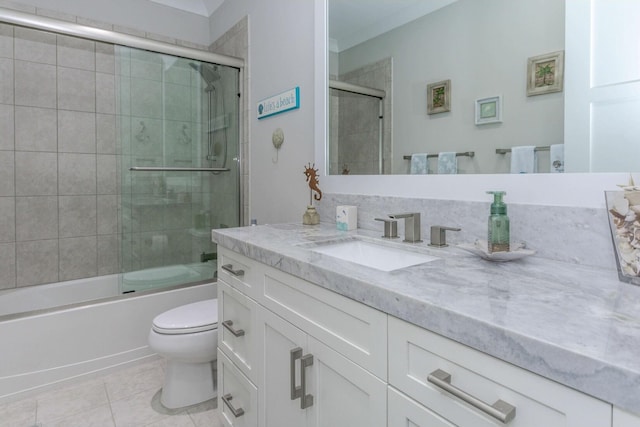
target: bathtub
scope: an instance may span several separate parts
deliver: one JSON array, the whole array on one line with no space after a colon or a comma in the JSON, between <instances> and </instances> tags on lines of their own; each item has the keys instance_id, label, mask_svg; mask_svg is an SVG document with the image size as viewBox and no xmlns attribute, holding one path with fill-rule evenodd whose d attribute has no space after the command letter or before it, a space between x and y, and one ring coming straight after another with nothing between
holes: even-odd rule
<instances>
[{"instance_id":1,"label":"bathtub","mask_svg":"<svg viewBox=\"0 0 640 427\"><path fill-rule=\"evenodd\" d=\"M49 388L62 382L67 382L126 364L134 363L156 356L147 346L147 337L152 320L159 313L184 304L217 297L217 286L216 282L187 286L180 286L159 291L138 292L113 297L118 294L118 275L72 281L8 291L0 293L0 377L0 404ZM104 298L97 301L88 301L96 298ZM63 297L69 297L64 301L59 301Z\"/></svg>"}]
</instances>

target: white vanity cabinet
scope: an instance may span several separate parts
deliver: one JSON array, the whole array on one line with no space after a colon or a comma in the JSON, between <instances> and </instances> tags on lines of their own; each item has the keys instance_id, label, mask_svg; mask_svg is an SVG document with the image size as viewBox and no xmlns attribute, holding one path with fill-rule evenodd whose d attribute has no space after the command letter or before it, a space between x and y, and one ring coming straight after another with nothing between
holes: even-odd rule
<instances>
[{"instance_id":1,"label":"white vanity cabinet","mask_svg":"<svg viewBox=\"0 0 640 427\"><path fill-rule=\"evenodd\" d=\"M613 427L640 427L640 414L633 414L615 407L613 409Z\"/></svg>"},{"instance_id":2,"label":"white vanity cabinet","mask_svg":"<svg viewBox=\"0 0 640 427\"><path fill-rule=\"evenodd\" d=\"M389 384L448 422L442 426L475 427L505 425L504 419L511 419L505 424L511 427L538 427L542 426L583 427L605 427L611 425L611 405L507 363L389 315L389 349ZM389 427L407 424L402 421L389 423ZM516 409L509 415L510 405Z\"/></svg>"},{"instance_id":3,"label":"white vanity cabinet","mask_svg":"<svg viewBox=\"0 0 640 427\"><path fill-rule=\"evenodd\" d=\"M385 427L387 416L387 316L383 313L295 277L219 247L222 262L219 272L219 316L222 327L219 334L219 405L222 409L223 421L227 426L243 425L257 411L257 426L266 427L351 427L356 426ZM256 404L251 403L254 389L257 394ZM231 393L232 400L225 399Z\"/></svg>"},{"instance_id":4,"label":"white vanity cabinet","mask_svg":"<svg viewBox=\"0 0 640 427\"><path fill-rule=\"evenodd\" d=\"M226 426L289 427L498 427L640 427L637 416L620 411L612 411L611 405L372 308L289 274L220 247L219 254L224 263L219 272L219 305L220 321L231 320L230 328L223 327L219 336L219 406ZM516 407L514 416L501 414L508 414L510 406Z\"/></svg>"}]
</instances>

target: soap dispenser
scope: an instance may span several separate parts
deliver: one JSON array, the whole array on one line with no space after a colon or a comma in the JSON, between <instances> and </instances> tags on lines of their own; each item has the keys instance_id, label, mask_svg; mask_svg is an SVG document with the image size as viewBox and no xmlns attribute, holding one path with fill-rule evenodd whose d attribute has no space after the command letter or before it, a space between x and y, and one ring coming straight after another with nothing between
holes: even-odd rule
<instances>
[{"instance_id":1,"label":"soap dispenser","mask_svg":"<svg viewBox=\"0 0 640 427\"><path fill-rule=\"evenodd\" d=\"M507 193L503 191L487 191L488 194L494 194L494 201L491 205L490 210L490 215L488 219L488 253L499 252L508 252L510 249L509 219L507 215L507 206L503 201L503 197Z\"/></svg>"}]
</instances>

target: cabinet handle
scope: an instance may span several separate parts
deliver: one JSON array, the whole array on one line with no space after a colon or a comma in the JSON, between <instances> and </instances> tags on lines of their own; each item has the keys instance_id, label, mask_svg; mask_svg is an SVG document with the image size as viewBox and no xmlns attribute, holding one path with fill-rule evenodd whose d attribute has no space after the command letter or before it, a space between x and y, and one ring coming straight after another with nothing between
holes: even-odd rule
<instances>
[{"instance_id":1,"label":"cabinet handle","mask_svg":"<svg viewBox=\"0 0 640 427\"><path fill-rule=\"evenodd\" d=\"M231 394L226 394L222 396L222 399L225 404L229 409L236 419L237 418L241 416L245 414L243 408L234 408L234 406L230 403L233 398Z\"/></svg>"},{"instance_id":2,"label":"cabinet handle","mask_svg":"<svg viewBox=\"0 0 640 427\"><path fill-rule=\"evenodd\" d=\"M302 397L302 389L300 386L296 387L295 378L295 364L296 360L301 359L303 351L301 347L296 347L290 351L290 399L293 400Z\"/></svg>"},{"instance_id":3,"label":"cabinet handle","mask_svg":"<svg viewBox=\"0 0 640 427\"><path fill-rule=\"evenodd\" d=\"M506 424L515 418L516 412L516 407L508 403L501 400L496 401L492 406L456 387L451 384L451 375L443 370L437 369L430 374L427 379L429 383L431 383L473 406L477 409Z\"/></svg>"},{"instance_id":4,"label":"cabinet handle","mask_svg":"<svg viewBox=\"0 0 640 427\"><path fill-rule=\"evenodd\" d=\"M245 335L245 331L242 329L237 329L237 330L233 328L233 321L229 320L227 320L222 322L223 326L235 337L240 337Z\"/></svg>"},{"instance_id":5,"label":"cabinet handle","mask_svg":"<svg viewBox=\"0 0 640 427\"><path fill-rule=\"evenodd\" d=\"M313 395L309 394L306 394L306 368L313 365L313 355L308 354L301 357L301 387L302 391L301 402L301 409L305 409L313 405L314 399Z\"/></svg>"},{"instance_id":6,"label":"cabinet handle","mask_svg":"<svg viewBox=\"0 0 640 427\"><path fill-rule=\"evenodd\" d=\"M240 269L236 270L233 269L233 265L231 264L225 264L221 266L223 270L224 270L237 277L239 276L243 276L244 274L244 270Z\"/></svg>"}]
</instances>

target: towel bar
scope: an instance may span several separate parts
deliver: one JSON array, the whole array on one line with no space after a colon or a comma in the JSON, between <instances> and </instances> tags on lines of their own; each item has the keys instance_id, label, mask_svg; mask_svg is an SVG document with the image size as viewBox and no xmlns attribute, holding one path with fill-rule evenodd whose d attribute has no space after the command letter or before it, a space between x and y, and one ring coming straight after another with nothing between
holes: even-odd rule
<instances>
[{"instance_id":1,"label":"towel bar","mask_svg":"<svg viewBox=\"0 0 640 427\"><path fill-rule=\"evenodd\" d=\"M541 151L550 151L550 147L548 146L542 146L538 147L535 147L534 151L536 152ZM502 149L498 148L500 149L496 149L496 154L504 154L509 153L513 150L509 149Z\"/></svg>"},{"instance_id":2,"label":"towel bar","mask_svg":"<svg viewBox=\"0 0 640 427\"><path fill-rule=\"evenodd\" d=\"M458 152L456 153L456 157L465 156L470 157L474 157L475 153L476 152L470 151L466 152ZM428 153L427 158L437 158L439 154L429 154ZM411 160L411 156L409 155L404 155L403 158L405 160Z\"/></svg>"}]
</instances>

